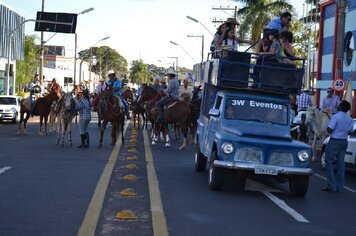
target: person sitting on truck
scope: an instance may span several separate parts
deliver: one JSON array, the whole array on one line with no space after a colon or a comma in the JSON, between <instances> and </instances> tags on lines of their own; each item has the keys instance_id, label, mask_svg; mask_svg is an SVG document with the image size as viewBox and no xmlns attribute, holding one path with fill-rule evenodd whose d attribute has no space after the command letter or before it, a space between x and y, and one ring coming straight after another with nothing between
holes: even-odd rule
<instances>
[{"instance_id":1,"label":"person sitting on truck","mask_svg":"<svg viewBox=\"0 0 356 236\"><path fill-rule=\"evenodd\" d=\"M289 27L292 17L291 13L289 12L284 12L279 18L275 18L270 21L267 27L269 29L275 29L279 31L280 32L284 31L288 31Z\"/></svg>"},{"instance_id":2,"label":"person sitting on truck","mask_svg":"<svg viewBox=\"0 0 356 236\"><path fill-rule=\"evenodd\" d=\"M222 48L227 48L233 51L237 51L238 49L238 42L235 38L235 30L229 28L224 35L224 38L222 42Z\"/></svg>"},{"instance_id":3,"label":"person sitting on truck","mask_svg":"<svg viewBox=\"0 0 356 236\"><path fill-rule=\"evenodd\" d=\"M163 108L165 104L166 105L173 99L178 99L179 95L179 82L177 78L175 77L175 73L173 72L167 72L166 75L168 77L169 81L168 87L164 91L166 94L166 96L162 98L156 103L156 107L158 112L157 122L158 122L162 123L164 120L164 112Z\"/></svg>"},{"instance_id":4,"label":"person sitting on truck","mask_svg":"<svg viewBox=\"0 0 356 236\"><path fill-rule=\"evenodd\" d=\"M268 52L261 52L258 54L263 55L274 55L274 58L280 63L292 64L293 66L295 63L293 61L287 58L285 58L285 56L283 52L281 44L279 40L279 35L278 30L275 29L270 31L269 39L273 42L272 43Z\"/></svg>"},{"instance_id":5,"label":"person sitting on truck","mask_svg":"<svg viewBox=\"0 0 356 236\"><path fill-rule=\"evenodd\" d=\"M256 49L255 52L257 53L264 52L268 52L272 43L273 42L269 40L269 36L270 32L269 29L264 29L263 33L263 37L260 39L256 45Z\"/></svg>"},{"instance_id":6,"label":"person sitting on truck","mask_svg":"<svg viewBox=\"0 0 356 236\"><path fill-rule=\"evenodd\" d=\"M214 36L213 40L210 47L210 51L214 52L216 50L220 50L221 48L221 39L223 35L224 35L227 28L225 22L218 27L217 31Z\"/></svg>"},{"instance_id":7,"label":"person sitting on truck","mask_svg":"<svg viewBox=\"0 0 356 236\"><path fill-rule=\"evenodd\" d=\"M280 40L282 48L283 48L284 54L287 57L295 57L294 49L292 45L293 37L293 33L289 31L283 31L280 35Z\"/></svg>"}]
</instances>

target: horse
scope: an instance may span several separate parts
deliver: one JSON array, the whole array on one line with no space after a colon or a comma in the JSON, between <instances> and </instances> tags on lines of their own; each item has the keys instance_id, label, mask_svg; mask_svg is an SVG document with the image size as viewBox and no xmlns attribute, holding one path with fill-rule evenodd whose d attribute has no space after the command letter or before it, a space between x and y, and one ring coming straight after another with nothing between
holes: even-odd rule
<instances>
[{"instance_id":1,"label":"horse","mask_svg":"<svg viewBox=\"0 0 356 236\"><path fill-rule=\"evenodd\" d=\"M57 101L54 101L51 105L49 117L49 132L50 134L56 131L57 131L58 125L56 121L57 121L57 113L56 109L57 105Z\"/></svg>"},{"instance_id":2,"label":"horse","mask_svg":"<svg viewBox=\"0 0 356 236\"><path fill-rule=\"evenodd\" d=\"M137 123L137 129L140 129L140 116L142 117L143 125L142 123L142 128L147 128L146 111L143 105L139 104L137 100L131 101L130 108L132 112L133 121L133 125L135 128Z\"/></svg>"},{"instance_id":3,"label":"horse","mask_svg":"<svg viewBox=\"0 0 356 236\"><path fill-rule=\"evenodd\" d=\"M35 103L32 115L39 116L40 116L40 126L39 133L43 135L42 131L43 119L44 121L44 132L47 133L47 125L48 117L50 112L51 106L54 101L58 100L60 93L51 92L44 97L38 98ZM19 124L18 133L26 133L26 126L27 122L30 117L30 113L29 98L27 98L21 101L20 112L20 120ZM26 113L26 117L24 117L25 112ZM23 122L23 127L22 125Z\"/></svg>"},{"instance_id":4,"label":"horse","mask_svg":"<svg viewBox=\"0 0 356 236\"><path fill-rule=\"evenodd\" d=\"M58 117L58 132L57 143L59 145L61 141L61 147L64 147L64 136L67 132L68 136L68 141L70 146L72 146L71 127L72 121L76 114L76 109L75 111L76 103L77 103L72 93L68 92L63 95L59 98L58 103L56 109Z\"/></svg>"},{"instance_id":5,"label":"horse","mask_svg":"<svg viewBox=\"0 0 356 236\"><path fill-rule=\"evenodd\" d=\"M100 134L99 147L103 147L102 146L104 131L109 121L112 125L112 130L111 135L112 139L111 146L115 146L117 139L117 130L120 129L121 131L121 140L124 144L124 124L125 116L124 112L120 106L118 98L114 95L113 89L109 88L102 93L101 96L98 107L98 113L99 117L102 121L100 129Z\"/></svg>"},{"instance_id":6,"label":"horse","mask_svg":"<svg viewBox=\"0 0 356 236\"><path fill-rule=\"evenodd\" d=\"M178 124L182 131L184 139L182 144L179 149L182 150L186 148L187 144L187 138L188 128L191 128L193 114L195 114L195 109L190 103L183 101L178 100L165 106L164 113L164 122L160 123L156 121L157 112L155 106L156 102L162 97L162 93L160 93L153 89L149 87L145 87L142 92L141 96L139 100L142 102L151 99L152 104L151 105L152 110L151 111L152 118L154 123L153 127L154 135L152 143L154 145L158 140L158 136L161 131L166 138L166 142L165 146L170 148L170 140L168 134L168 124L172 124L174 125ZM193 139L195 132L192 128L191 131L191 138Z\"/></svg>"},{"instance_id":7,"label":"horse","mask_svg":"<svg viewBox=\"0 0 356 236\"><path fill-rule=\"evenodd\" d=\"M309 107L306 112L306 116L305 123L307 126L311 127L314 133L313 136L312 151L313 149L313 156L312 160L315 161L316 159L316 149L317 141L320 140L323 142L328 135L327 128L329 122L331 117L331 112L320 112L315 106L313 107ZM311 136L309 139L310 140Z\"/></svg>"}]
</instances>

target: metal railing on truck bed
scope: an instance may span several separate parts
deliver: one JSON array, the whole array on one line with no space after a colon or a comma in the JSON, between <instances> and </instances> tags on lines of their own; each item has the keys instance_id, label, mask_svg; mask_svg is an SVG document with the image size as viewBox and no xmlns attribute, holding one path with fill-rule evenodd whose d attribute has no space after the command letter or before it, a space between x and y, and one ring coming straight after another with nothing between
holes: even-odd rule
<instances>
[{"instance_id":1,"label":"metal railing on truck bed","mask_svg":"<svg viewBox=\"0 0 356 236\"><path fill-rule=\"evenodd\" d=\"M269 56L263 56L253 53L239 52L226 50L222 50L211 53L211 59L205 62L204 67L204 82L217 86L231 89L232 88L245 88L267 92L289 94L295 94L300 92L302 85L302 81L304 73L304 59L298 58L291 58L295 64L289 64L282 62L278 62L284 58L277 58Z\"/></svg>"}]
</instances>

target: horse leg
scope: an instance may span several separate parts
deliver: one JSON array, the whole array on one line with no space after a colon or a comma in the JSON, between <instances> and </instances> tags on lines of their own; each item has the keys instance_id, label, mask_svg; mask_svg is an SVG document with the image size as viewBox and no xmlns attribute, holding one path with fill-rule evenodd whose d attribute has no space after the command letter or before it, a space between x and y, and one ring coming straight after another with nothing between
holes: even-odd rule
<instances>
[{"instance_id":1,"label":"horse leg","mask_svg":"<svg viewBox=\"0 0 356 236\"><path fill-rule=\"evenodd\" d=\"M316 145L318 137L317 134L314 134L314 140L313 138L312 148L313 154L312 161L315 161L316 159Z\"/></svg>"},{"instance_id":2,"label":"horse leg","mask_svg":"<svg viewBox=\"0 0 356 236\"><path fill-rule=\"evenodd\" d=\"M103 138L104 132L108 122L104 120L104 122L103 120L100 128L100 136L99 143L99 147L102 147Z\"/></svg>"},{"instance_id":3,"label":"horse leg","mask_svg":"<svg viewBox=\"0 0 356 236\"><path fill-rule=\"evenodd\" d=\"M183 143L181 147L180 146L179 150L182 150L186 148L187 144L187 134L188 126L186 124L182 124L181 127L181 128L183 132Z\"/></svg>"},{"instance_id":4,"label":"horse leg","mask_svg":"<svg viewBox=\"0 0 356 236\"><path fill-rule=\"evenodd\" d=\"M59 118L58 122L57 133L57 142L56 142L58 146L60 144L61 132L61 122Z\"/></svg>"},{"instance_id":5,"label":"horse leg","mask_svg":"<svg viewBox=\"0 0 356 236\"><path fill-rule=\"evenodd\" d=\"M169 147L171 146L170 141L169 135L168 132L168 124L162 124L162 129L161 131L164 136L165 136L166 144L165 142L165 147Z\"/></svg>"},{"instance_id":6,"label":"horse leg","mask_svg":"<svg viewBox=\"0 0 356 236\"><path fill-rule=\"evenodd\" d=\"M112 129L111 136L112 140L111 145L112 147L115 146L116 142L117 134L117 127L118 125L116 120L113 124L112 122Z\"/></svg>"},{"instance_id":7,"label":"horse leg","mask_svg":"<svg viewBox=\"0 0 356 236\"><path fill-rule=\"evenodd\" d=\"M24 119L23 128L23 133L26 134L27 133L26 129L27 125L27 122L30 117L30 116L27 112L26 114L26 118Z\"/></svg>"},{"instance_id":8,"label":"horse leg","mask_svg":"<svg viewBox=\"0 0 356 236\"><path fill-rule=\"evenodd\" d=\"M44 129L44 133L48 135L47 130L48 116L44 116L44 124L45 128Z\"/></svg>"},{"instance_id":9,"label":"horse leg","mask_svg":"<svg viewBox=\"0 0 356 236\"><path fill-rule=\"evenodd\" d=\"M20 120L18 128L18 130L17 134L20 134L22 130L21 129L24 118L24 112L20 112Z\"/></svg>"},{"instance_id":10,"label":"horse leg","mask_svg":"<svg viewBox=\"0 0 356 236\"><path fill-rule=\"evenodd\" d=\"M68 130L67 128L68 132L68 141L70 146L72 147L72 135L71 126L72 120L70 120L68 124Z\"/></svg>"},{"instance_id":11,"label":"horse leg","mask_svg":"<svg viewBox=\"0 0 356 236\"><path fill-rule=\"evenodd\" d=\"M122 119L121 126L121 139L123 144L125 142L124 131L124 122L125 124L124 119Z\"/></svg>"}]
</instances>

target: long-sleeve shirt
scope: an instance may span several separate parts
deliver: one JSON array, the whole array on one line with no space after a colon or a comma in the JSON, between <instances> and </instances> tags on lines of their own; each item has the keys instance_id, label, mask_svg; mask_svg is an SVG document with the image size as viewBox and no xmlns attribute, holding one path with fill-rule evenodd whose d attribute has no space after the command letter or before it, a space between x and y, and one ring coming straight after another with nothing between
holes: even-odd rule
<instances>
[{"instance_id":1,"label":"long-sleeve shirt","mask_svg":"<svg viewBox=\"0 0 356 236\"><path fill-rule=\"evenodd\" d=\"M97 93L95 94L99 94L103 92L106 88L106 84L105 83L103 84L99 84L96 88L95 92Z\"/></svg>"},{"instance_id":2,"label":"long-sleeve shirt","mask_svg":"<svg viewBox=\"0 0 356 236\"><path fill-rule=\"evenodd\" d=\"M78 103L77 102L75 110L79 111L81 121L82 120L91 120L91 114L90 103L88 99L84 98L82 99L80 99Z\"/></svg>"},{"instance_id":3,"label":"long-sleeve shirt","mask_svg":"<svg viewBox=\"0 0 356 236\"><path fill-rule=\"evenodd\" d=\"M312 104L311 99L309 94L305 92L304 92L298 96L296 104L298 105L298 111L304 110L311 106L312 106Z\"/></svg>"},{"instance_id":4,"label":"long-sleeve shirt","mask_svg":"<svg viewBox=\"0 0 356 236\"><path fill-rule=\"evenodd\" d=\"M177 99L179 98L179 83L178 79L171 79L169 82L167 89L165 91L166 94L171 97Z\"/></svg>"}]
</instances>

